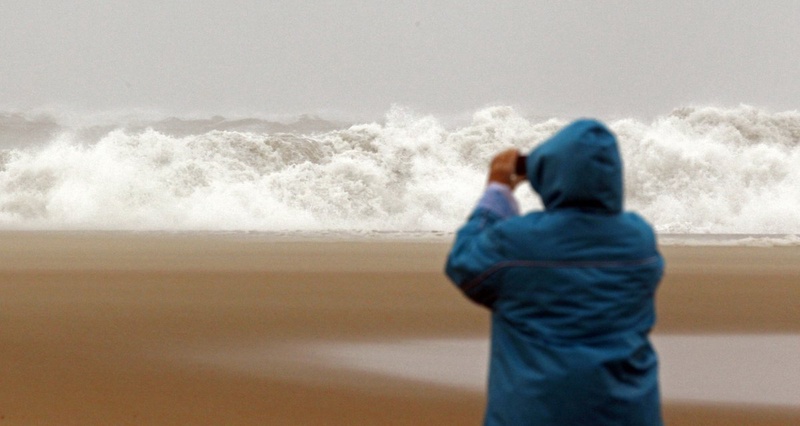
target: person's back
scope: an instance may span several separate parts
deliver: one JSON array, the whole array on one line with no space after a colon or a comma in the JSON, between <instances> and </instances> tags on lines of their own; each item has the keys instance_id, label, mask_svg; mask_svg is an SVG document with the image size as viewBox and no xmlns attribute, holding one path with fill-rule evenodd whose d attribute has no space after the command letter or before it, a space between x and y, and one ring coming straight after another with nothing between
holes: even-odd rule
<instances>
[{"instance_id":1,"label":"person's back","mask_svg":"<svg viewBox=\"0 0 800 426\"><path fill-rule=\"evenodd\" d=\"M447 262L446 273L468 297L492 310L492 343L486 424L523 425L661 425L656 355L647 337L655 321L654 295L664 267L651 227L636 214L623 212L622 166L614 136L599 122L584 119L570 125L533 151L527 160L527 178L543 200L546 210L518 216L509 188L516 183L513 175L503 177L516 158L516 152L507 152L495 158L488 191L466 225L459 232Z\"/></svg>"}]
</instances>

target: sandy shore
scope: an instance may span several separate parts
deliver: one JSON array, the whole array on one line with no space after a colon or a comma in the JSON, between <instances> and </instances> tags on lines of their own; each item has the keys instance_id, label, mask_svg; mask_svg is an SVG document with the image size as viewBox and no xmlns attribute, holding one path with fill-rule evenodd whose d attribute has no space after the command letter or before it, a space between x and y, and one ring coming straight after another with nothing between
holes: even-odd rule
<instances>
[{"instance_id":1,"label":"sandy shore","mask_svg":"<svg viewBox=\"0 0 800 426\"><path fill-rule=\"evenodd\" d=\"M488 314L462 297L440 273L449 243L385 241L323 242L243 234L150 234L86 232L2 232L0 240L0 425L172 424L347 425L360 424L455 425L480 424L484 397L480 391L341 368L316 361L297 349L307 342L358 343L401 341L405 339L469 339L488 335ZM751 248L739 247L663 247L669 271L659 293L659 322L656 333L773 334L800 334L800 247ZM670 425L800 425L800 407L665 401L665 418ZM232 349L260 348L259 366L237 363Z\"/></svg>"}]
</instances>

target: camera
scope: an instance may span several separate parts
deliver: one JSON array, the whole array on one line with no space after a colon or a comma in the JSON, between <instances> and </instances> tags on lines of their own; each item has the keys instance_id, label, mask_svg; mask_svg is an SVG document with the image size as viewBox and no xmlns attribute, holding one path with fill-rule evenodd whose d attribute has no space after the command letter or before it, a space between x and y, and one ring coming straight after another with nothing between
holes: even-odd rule
<instances>
[{"instance_id":1,"label":"camera","mask_svg":"<svg viewBox=\"0 0 800 426\"><path fill-rule=\"evenodd\" d=\"M526 166L527 156L521 155L520 154L517 158L515 168L515 174L518 176L526 177L527 175L526 171Z\"/></svg>"}]
</instances>

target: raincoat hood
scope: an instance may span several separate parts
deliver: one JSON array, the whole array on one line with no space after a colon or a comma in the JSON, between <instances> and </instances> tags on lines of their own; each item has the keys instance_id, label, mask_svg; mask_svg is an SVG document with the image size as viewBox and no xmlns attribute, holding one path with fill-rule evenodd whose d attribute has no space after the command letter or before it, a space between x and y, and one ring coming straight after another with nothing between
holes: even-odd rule
<instances>
[{"instance_id":1,"label":"raincoat hood","mask_svg":"<svg viewBox=\"0 0 800 426\"><path fill-rule=\"evenodd\" d=\"M540 196L546 210L565 208L575 208L606 213L618 213L622 211L623 203L623 174L622 163L615 136L600 122L588 119L574 121L531 152L527 160L527 177L533 188Z\"/></svg>"}]
</instances>

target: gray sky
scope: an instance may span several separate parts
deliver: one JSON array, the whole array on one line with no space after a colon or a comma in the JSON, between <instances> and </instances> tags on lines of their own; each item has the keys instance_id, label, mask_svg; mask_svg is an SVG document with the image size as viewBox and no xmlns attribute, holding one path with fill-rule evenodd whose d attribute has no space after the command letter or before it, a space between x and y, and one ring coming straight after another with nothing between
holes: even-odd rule
<instances>
[{"instance_id":1,"label":"gray sky","mask_svg":"<svg viewBox=\"0 0 800 426\"><path fill-rule=\"evenodd\" d=\"M396 102L420 112L441 114L471 112L489 104L509 104L528 114L650 117L689 104L732 106L745 103L777 111L799 108L800 97L800 1L498 1L387 1L109 0L0 0L0 110L21 110L58 105L89 111L132 108L156 109L175 114L257 113L266 114L333 112L380 115Z\"/></svg>"}]
</instances>

